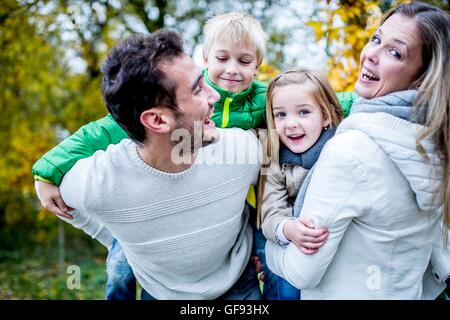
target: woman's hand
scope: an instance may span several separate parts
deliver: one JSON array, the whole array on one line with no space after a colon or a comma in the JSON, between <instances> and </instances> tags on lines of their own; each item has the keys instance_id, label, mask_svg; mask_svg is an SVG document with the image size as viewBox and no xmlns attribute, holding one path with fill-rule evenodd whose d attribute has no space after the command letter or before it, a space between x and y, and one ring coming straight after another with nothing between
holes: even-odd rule
<instances>
[{"instance_id":1,"label":"woman's hand","mask_svg":"<svg viewBox=\"0 0 450 320\"><path fill-rule=\"evenodd\" d=\"M323 246L327 239L328 235L328 231L326 228L318 229L314 229L314 224L312 220L308 218L304 218L300 217L300 218L290 220L285 223L283 230L285 237L292 242L305 254L310 255L315 253Z\"/></svg>"},{"instance_id":2,"label":"woman's hand","mask_svg":"<svg viewBox=\"0 0 450 320\"><path fill-rule=\"evenodd\" d=\"M63 200L60 193L59 187L55 185L41 181L37 180L35 182L35 187L37 195L43 207L45 208L54 214L58 216L70 219L73 219L72 215L69 214L69 211L75 210L67 206Z\"/></svg>"}]
</instances>

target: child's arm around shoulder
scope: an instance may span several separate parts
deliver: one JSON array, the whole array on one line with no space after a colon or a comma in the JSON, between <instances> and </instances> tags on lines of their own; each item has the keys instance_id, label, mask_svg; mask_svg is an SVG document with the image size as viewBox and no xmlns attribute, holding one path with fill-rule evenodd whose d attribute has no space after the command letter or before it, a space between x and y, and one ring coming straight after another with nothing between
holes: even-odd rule
<instances>
[{"instance_id":1,"label":"child's arm around shoulder","mask_svg":"<svg viewBox=\"0 0 450 320\"><path fill-rule=\"evenodd\" d=\"M72 217L69 213L70 207L67 207L60 194L59 186L64 176L73 166L78 160L89 157L98 150L105 150L111 144L115 144L127 137L125 132L114 120L111 115L108 115L101 119L90 123L82 127L76 132L49 151L34 164L32 171L36 181L35 184L37 195L43 207L47 209L54 214L66 218L71 219Z\"/></svg>"},{"instance_id":2,"label":"child's arm around shoulder","mask_svg":"<svg viewBox=\"0 0 450 320\"><path fill-rule=\"evenodd\" d=\"M90 156L98 150L105 150L111 144L116 144L128 136L125 132L114 120L110 114L105 117L89 123L83 126L71 136L64 140L39 159L34 165L32 171L33 175L39 180L59 185L65 173L70 170L75 163L79 160Z\"/></svg>"}]
</instances>

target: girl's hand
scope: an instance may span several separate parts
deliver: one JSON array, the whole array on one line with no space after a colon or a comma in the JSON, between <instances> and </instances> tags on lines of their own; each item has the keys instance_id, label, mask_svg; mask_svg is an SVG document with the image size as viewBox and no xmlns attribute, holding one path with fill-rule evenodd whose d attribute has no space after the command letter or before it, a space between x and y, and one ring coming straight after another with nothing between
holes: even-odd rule
<instances>
[{"instance_id":1,"label":"girl's hand","mask_svg":"<svg viewBox=\"0 0 450 320\"><path fill-rule=\"evenodd\" d=\"M312 220L308 218L303 218L301 217L296 219L290 220L285 223L283 230L285 237L292 242L305 254L310 255L315 253L323 246L327 239L328 235L328 231L326 228L318 229L314 229L314 224Z\"/></svg>"}]
</instances>

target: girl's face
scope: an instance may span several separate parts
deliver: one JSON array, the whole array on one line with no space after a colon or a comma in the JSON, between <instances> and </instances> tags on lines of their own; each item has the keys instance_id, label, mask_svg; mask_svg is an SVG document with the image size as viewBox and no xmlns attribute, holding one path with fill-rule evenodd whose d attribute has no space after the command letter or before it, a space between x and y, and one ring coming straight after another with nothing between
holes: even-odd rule
<instances>
[{"instance_id":1,"label":"girl's face","mask_svg":"<svg viewBox=\"0 0 450 320\"><path fill-rule=\"evenodd\" d=\"M330 125L330 120L325 119L319 106L306 85L294 84L277 88L273 91L272 108L272 112L274 119L274 124L280 139L283 144L295 153L303 153L316 143L324 127Z\"/></svg>"},{"instance_id":2,"label":"girl's face","mask_svg":"<svg viewBox=\"0 0 450 320\"><path fill-rule=\"evenodd\" d=\"M392 14L379 28L361 52L360 61L360 72L359 77L355 85L355 91L361 96L368 99L385 95L394 92L408 89L417 78L422 65L421 48L421 44L419 32L416 24L415 19L398 14Z\"/></svg>"}]
</instances>

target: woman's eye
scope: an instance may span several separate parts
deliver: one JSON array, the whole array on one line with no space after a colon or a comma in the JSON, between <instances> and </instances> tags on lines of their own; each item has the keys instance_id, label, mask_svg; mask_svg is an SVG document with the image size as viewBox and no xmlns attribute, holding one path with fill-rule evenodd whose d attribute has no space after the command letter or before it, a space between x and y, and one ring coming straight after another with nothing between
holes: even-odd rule
<instances>
[{"instance_id":1,"label":"woman's eye","mask_svg":"<svg viewBox=\"0 0 450 320\"><path fill-rule=\"evenodd\" d=\"M374 35L371 40L371 42L375 43L376 44L380 44L381 42L380 38L376 35Z\"/></svg>"},{"instance_id":2,"label":"woman's eye","mask_svg":"<svg viewBox=\"0 0 450 320\"><path fill-rule=\"evenodd\" d=\"M402 58L401 57L401 55L398 50L394 49L390 49L389 51L392 56L398 59Z\"/></svg>"},{"instance_id":3,"label":"woman's eye","mask_svg":"<svg viewBox=\"0 0 450 320\"><path fill-rule=\"evenodd\" d=\"M219 61L225 61L228 59L225 57L217 57L215 58Z\"/></svg>"},{"instance_id":4,"label":"woman's eye","mask_svg":"<svg viewBox=\"0 0 450 320\"><path fill-rule=\"evenodd\" d=\"M245 65L248 65L252 62L250 61L242 60L239 62Z\"/></svg>"}]
</instances>

